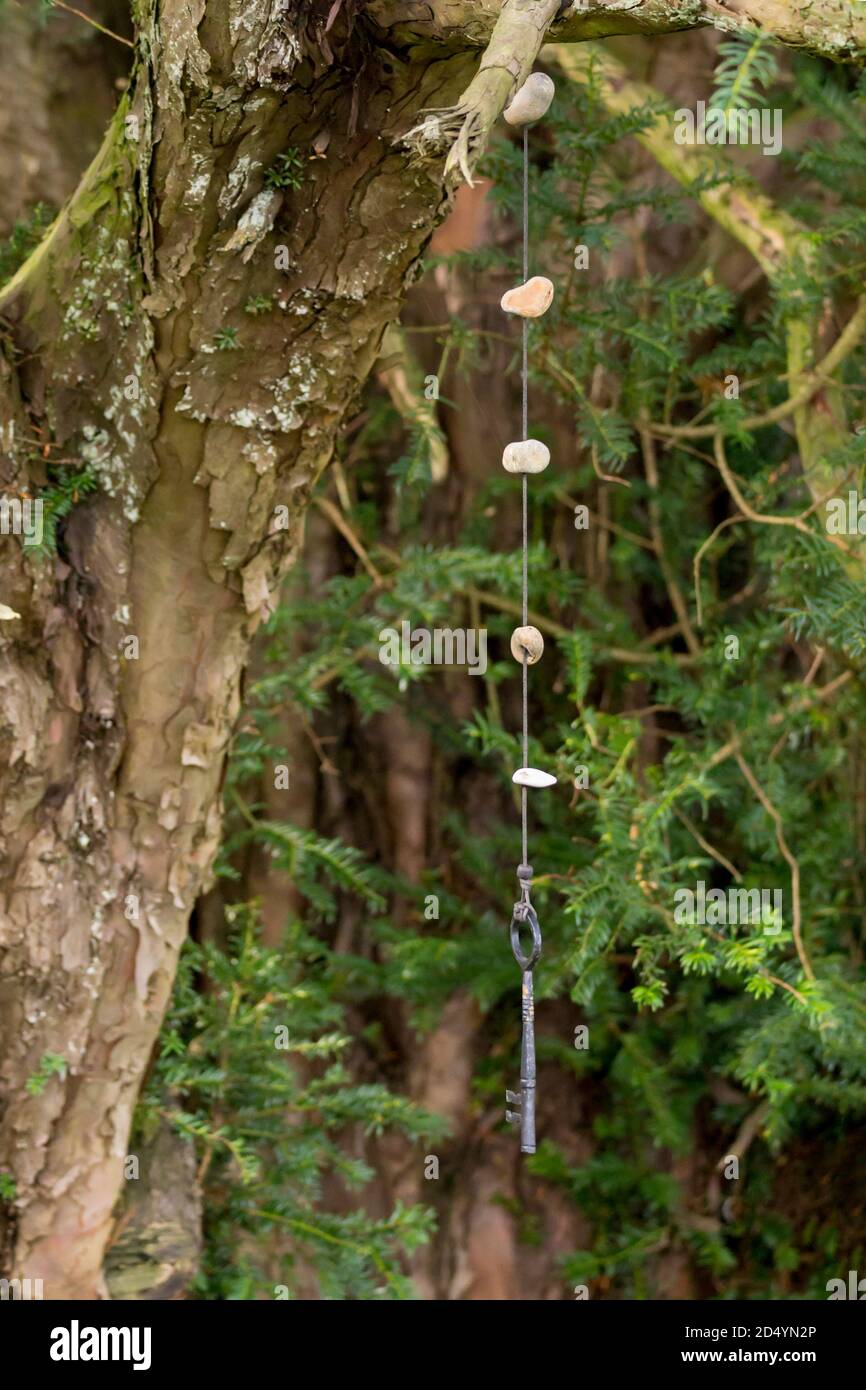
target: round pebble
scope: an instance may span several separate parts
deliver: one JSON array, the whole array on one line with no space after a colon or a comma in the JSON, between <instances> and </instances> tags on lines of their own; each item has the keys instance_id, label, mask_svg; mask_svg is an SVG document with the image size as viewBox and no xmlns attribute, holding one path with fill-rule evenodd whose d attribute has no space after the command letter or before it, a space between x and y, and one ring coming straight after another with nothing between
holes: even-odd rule
<instances>
[{"instance_id":1,"label":"round pebble","mask_svg":"<svg viewBox=\"0 0 866 1390\"><path fill-rule=\"evenodd\" d=\"M511 126L523 126L533 123L545 115L554 97L555 87L551 78L546 73L536 72L531 74L518 90L504 112L504 118Z\"/></svg>"},{"instance_id":2,"label":"round pebble","mask_svg":"<svg viewBox=\"0 0 866 1390\"><path fill-rule=\"evenodd\" d=\"M536 474L546 469L550 461L550 451L543 442L532 439L509 443L503 452L502 463L506 471L516 474Z\"/></svg>"},{"instance_id":3,"label":"round pebble","mask_svg":"<svg viewBox=\"0 0 866 1390\"><path fill-rule=\"evenodd\" d=\"M527 652L527 664L532 665L539 661L543 653L544 647L544 641L541 633L536 627L529 625L516 628L511 637L511 651L516 661L522 664L524 659L524 652Z\"/></svg>"}]
</instances>

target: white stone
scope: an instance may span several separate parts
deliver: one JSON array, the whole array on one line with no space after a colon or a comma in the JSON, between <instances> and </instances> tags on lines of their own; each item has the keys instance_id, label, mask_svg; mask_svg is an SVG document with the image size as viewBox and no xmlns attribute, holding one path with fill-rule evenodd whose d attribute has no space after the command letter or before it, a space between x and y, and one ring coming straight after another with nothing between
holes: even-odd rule
<instances>
[{"instance_id":1,"label":"white stone","mask_svg":"<svg viewBox=\"0 0 866 1390\"><path fill-rule=\"evenodd\" d=\"M509 443L503 452L502 463L506 471L516 474L536 474L546 469L550 461L550 451L543 442L533 439Z\"/></svg>"},{"instance_id":2,"label":"white stone","mask_svg":"<svg viewBox=\"0 0 866 1390\"><path fill-rule=\"evenodd\" d=\"M504 118L511 126L521 126L531 124L545 115L554 97L555 89L553 81L546 73L534 72L528 77L504 111Z\"/></svg>"},{"instance_id":3,"label":"white stone","mask_svg":"<svg viewBox=\"0 0 866 1390\"><path fill-rule=\"evenodd\" d=\"M513 775L512 780L516 785L537 788L545 788L556 784L557 779L550 774L535 768L525 767L517 770Z\"/></svg>"},{"instance_id":4,"label":"white stone","mask_svg":"<svg viewBox=\"0 0 866 1390\"><path fill-rule=\"evenodd\" d=\"M528 625L516 628L512 634L510 645L512 654L517 662L522 665L525 658L529 666L538 662L543 654L544 648L544 641L541 632L534 626Z\"/></svg>"},{"instance_id":5,"label":"white stone","mask_svg":"<svg viewBox=\"0 0 866 1390\"><path fill-rule=\"evenodd\" d=\"M551 305L554 294L554 285L548 278L541 276L534 276L523 284L505 292L501 300L501 308L506 312L529 318L541 317Z\"/></svg>"}]
</instances>

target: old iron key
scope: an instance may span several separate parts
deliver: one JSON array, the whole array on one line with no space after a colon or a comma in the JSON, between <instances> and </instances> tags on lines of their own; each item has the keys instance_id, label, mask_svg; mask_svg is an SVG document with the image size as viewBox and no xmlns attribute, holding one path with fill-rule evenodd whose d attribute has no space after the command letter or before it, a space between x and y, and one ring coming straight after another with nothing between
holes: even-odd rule
<instances>
[{"instance_id":1,"label":"old iron key","mask_svg":"<svg viewBox=\"0 0 866 1390\"><path fill-rule=\"evenodd\" d=\"M541 953L542 939L537 916L529 900L528 882L523 879L523 900L515 905L510 931L511 946L515 959L522 970L522 1027L520 1093L506 1090L506 1104L517 1106L516 1110L506 1109L506 1121L521 1124L521 1152L534 1153L536 1149L535 1116L536 1094L536 1068L534 1026L533 969ZM531 935L531 945L528 953L524 953L520 939L520 929L528 925Z\"/></svg>"}]
</instances>

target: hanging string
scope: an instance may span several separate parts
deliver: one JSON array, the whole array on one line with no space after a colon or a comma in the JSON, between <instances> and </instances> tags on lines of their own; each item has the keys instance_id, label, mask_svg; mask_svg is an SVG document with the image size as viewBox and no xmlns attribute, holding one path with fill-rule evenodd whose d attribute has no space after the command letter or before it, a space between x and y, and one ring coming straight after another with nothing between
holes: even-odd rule
<instances>
[{"instance_id":1,"label":"hanging string","mask_svg":"<svg viewBox=\"0 0 866 1390\"><path fill-rule=\"evenodd\" d=\"M529 183L528 126L523 126L523 211L522 224L523 246L523 279L525 284L529 277ZM528 474L522 473L522 623L524 627L528 624ZM522 323L522 437L525 442L528 438L528 321L524 316ZM528 767L528 653L524 647L522 667L522 766ZM528 863L528 789L524 786L521 791L522 864Z\"/></svg>"},{"instance_id":2,"label":"hanging string","mask_svg":"<svg viewBox=\"0 0 866 1390\"><path fill-rule=\"evenodd\" d=\"M534 998L532 970L540 952L541 938L537 920L530 901L531 867L528 861L528 788L523 784L521 792L522 859L517 871L522 896L514 910L511 932L512 950L522 971L521 1089L519 1095L522 1153L535 1153L535 1098L536 1076L534 1033ZM524 470L522 477L522 622L524 630L528 623L528 475ZM529 280L529 171L528 126L523 127L523 210L522 223L524 284ZM522 648L522 733L523 767L528 768L528 670L530 653L525 643ZM522 440L528 441L528 319L522 318ZM519 934L524 927L529 927L532 941L529 955L524 954ZM519 1097L512 1093L512 1101Z\"/></svg>"},{"instance_id":3,"label":"hanging string","mask_svg":"<svg viewBox=\"0 0 866 1390\"><path fill-rule=\"evenodd\" d=\"M522 229L523 284L502 297L502 308L522 316L521 394L522 398L522 442L507 445L502 462L507 471L521 473L522 527L522 626L512 634L511 651L521 665L522 691L522 766L512 778L521 788L522 859L516 871L521 895L513 910L510 933L512 951L522 974L522 1020L520 1092L506 1090L507 1120L520 1124L522 1152L535 1153L536 1060L535 1055L533 971L542 949L541 932L530 894L533 870L528 860L528 790L552 785L556 778L529 765L528 668L542 656L544 643L540 631L529 625L528 586L529 536L528 508L529 474L543 471L549 461L549 451L543 443L529 438L528 403L528 319L544 313L553 298L553 285L543 277L529 278L529 125L545 113L553 96L553 84L545 74L531 74L504 113L509 124L523 126Z\"/></svg>"}]
</instances>

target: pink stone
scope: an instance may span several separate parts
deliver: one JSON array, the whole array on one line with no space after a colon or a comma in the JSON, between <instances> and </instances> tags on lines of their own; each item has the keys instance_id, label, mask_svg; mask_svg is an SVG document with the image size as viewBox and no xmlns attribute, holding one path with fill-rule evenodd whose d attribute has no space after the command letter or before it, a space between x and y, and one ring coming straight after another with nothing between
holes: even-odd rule
<instances>
[{"instance_id":1,"label":"pink stone","mask_svg":"<svg viewBox=\"0 0 866 1390\"><path fill-rule=\"evenodd\" d=\"M501 307L506 312L529 318L537 318L544 314L553 300L554 286L550 280L542 276L534 276L525 283L506 292L501 298Z\"/></svg>"}]
</instances>

